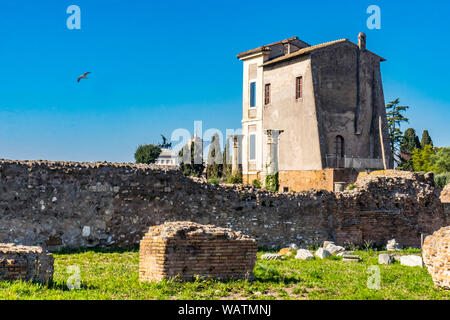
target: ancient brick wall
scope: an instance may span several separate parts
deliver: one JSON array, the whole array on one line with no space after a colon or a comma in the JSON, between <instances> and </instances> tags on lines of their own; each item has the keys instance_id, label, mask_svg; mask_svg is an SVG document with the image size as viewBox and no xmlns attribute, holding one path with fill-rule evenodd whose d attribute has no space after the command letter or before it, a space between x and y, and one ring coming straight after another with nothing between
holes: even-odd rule
<instances>
[{"instance_id":1,"label":"ancient brick wall","mask_svg":"<svg viewBox=\"0 0 450 320\"><path fill-rule=\"evenodd\" d=\"M190 280L198 276L219 279L253 279L253 269L255 265L258 246L255 240L239 232L235 232L230 229L213 226L181 221L182 222L167 222L161 225L150 227L148 232L140 242L139 277L141 281L157 281L178 276L181 280Z\"/></svg>"},{"instance_id":2,"label":"ancient brick wall","mask_svg":"<svg viewBox=\"0 0 450 320\"><path fill-rule=\"evenodd\" d=\"M260 247L280 247L293 242L303 246L319 243L325 240L333 240L340 244L346 241L358 243L368 240L384 243L394 237L403 246L420 246L420 233L430 234L449 223L449 216L439 199L440 190L433 188L432 178L417 174L387 177L370 176L359 179L355 190L338 193L317 190L285 194L277 194L242 186L224 187L195 182L176 171L164 171L149 165L99 163L82 163L35 161L30 162L0 160L0 242L13 242L28 245L39 245L53 250L62 247L131 247L137 245L149 227L169 221L190 221L230 228L256 238Z\"/></svg>"},{"instance_id":3,"label":"ancient brick wall","mask_svg":"<svg viewBox=\"0 0 450 320\"><path fill-rule=\"evenodd\" d=\"M54 259L51 253L49 253L39 247L27 246L23 246L12 244L8 244L0 243L0 280L6 280L13 281L17 280L26 281L30 281L42 283L52 282L54 269Z\"/></svg>"}]
</instances>

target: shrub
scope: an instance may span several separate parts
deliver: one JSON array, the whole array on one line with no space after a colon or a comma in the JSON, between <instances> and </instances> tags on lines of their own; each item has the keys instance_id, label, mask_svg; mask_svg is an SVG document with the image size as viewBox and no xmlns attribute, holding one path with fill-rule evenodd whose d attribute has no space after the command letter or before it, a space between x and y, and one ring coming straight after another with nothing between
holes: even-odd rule
<instances>
[{"instance_id":1,"label":"shrub","mask_svg":"<svg viewBox=\"0 0 450 320\"><path fill-rule=\"evenodd\" d=\"M430 158L432 165L432 171L433 171L438 174L443 173L450 172L450 147L445 147L443 148L438 148L436 154Z\"/></svg>"},{"instance_id":2,"label":"shrub","mask_svg":"<svg viewBox=\"0 0 450 320\"><path fill-rule=\"evenodd\" d=\"M278 175L278 173L271 175L267 175L265 179L265 188L270 191L275 192L277 192L279 188Z\"/></svg>"},{"instance_id":3,"label":"shrub","mask_svg":"<svg viewBox=\"0 0 450 320\"><path fill-rule=\"evenodd\" d=\"M213 185L218 185L220 183L220 179L217 177L213 177L209 179L208 178L208 183L212 184Z\"/></svg>"},{"instance_id":4,"label":"shrub","mask_svg":"<svg viewBox=\"0 0 450 320\"><path fill-rule=\"evenodd\" d=\"M257 189L261 188L261 183L258 179L254 179L256 180L253 180L252 184L255 188L259 188Z\"/></svg>"},{"instance_id":5,"label":"shrub","mask_svg":"<svg viewBox=\"0 0 450 320\"><path fill-rule=\"evenodd\" d=\"M349 185L348 184L347 190L354 190L356 187L357 186L353 183Z\"/></svg>"},{"instance_id":6,"label":"shrub","mask_svg":"<svg viewBox=\"0 0 450 320\"><path fill-rule=\"evenodd\" d=\"M435 182L436 186L443 188L444 187L448 184L450 183L450 172L446 172L441 174L435 175Z\"/></svg>"},{"instance_id":7,"label":"shrub","mask_svg":"<svg viewBox=\"0 0 450 320\"><path fill-rule=\"evenodd\" d=\"M230 175L227 179L227 183L235 184L242 183L242 174L240 173L238 174L234 174Z\"/></svg>"}]
</instances>

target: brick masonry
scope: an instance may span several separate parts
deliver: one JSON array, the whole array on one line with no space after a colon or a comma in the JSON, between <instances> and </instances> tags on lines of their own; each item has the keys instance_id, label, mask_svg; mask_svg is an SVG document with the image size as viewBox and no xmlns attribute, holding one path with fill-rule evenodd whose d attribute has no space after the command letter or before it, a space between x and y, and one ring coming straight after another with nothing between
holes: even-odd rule
<instances>
[{"instance_id":1,"label":"brick masonry","mask_svg":"<svg viewBox=\"0 0 450 320\"><path fill-rule=\"evenodd\" d=\"M240 278L249 279L253 278L253 269L256 261L257 245L255 240L238 232L234 232L230 229L184 221L178 222L167 222L161 225L151 227L140 243L139 272L139 280L144 281L159 281L166 278L178 277L183 280L191 280L198 276L207 278L224 279L236 279Z\"/></svg>"},{"instance_id":2,"label":"brick masonry","mask_svg":"<svg viewBox=\"0 0 450 320\"><path fill-rule=\"evenodd\" d=\"M384 245L388 240L394 238L403 246L420 247L421 233L430 234L442 227L449 225L449 212L439 200L441 190L433 186L432 177L421 174L405 174L364 176L357 179L355 190L335 193L321 190L314 190L295 193L273 193L248 186L223 187L196 182L172 170L164 171L154 166L130 164L33 161L0 160L0 242L42 246L48 249L90 247L114 247L129 248L137 246L149 227L171 221L189 221L229 228L255 238L261 247L279 248L293 242L300 246L310 246L330 239L341 245L348 241L358 244L371 240Z\"/></svg>"},{"instance_id":3,"label":"brick masonry","mask_svg":"<svg viewBox=\"0 0 450 320\"><path fill-rule=\"evenodd\" d=\"M5 280L16 281L14 280L30 281L42 283L52 282L54 269L54 259L51 253L47 252L40 247L32 246L20 246L13 244L6 244L0 243L0 280Z\"/></svg>"},{"instance_id":4,"label":"brick masonry","mask_svg":"<svg viewBox=\"0 0 450 320\"><path fill-rule=\"evenodd\" d=\"M445 289L450 289L450 225L435 232L431 235L425 238L422 250L423 260L436 285Z\"/></svg>"}]
</instances>

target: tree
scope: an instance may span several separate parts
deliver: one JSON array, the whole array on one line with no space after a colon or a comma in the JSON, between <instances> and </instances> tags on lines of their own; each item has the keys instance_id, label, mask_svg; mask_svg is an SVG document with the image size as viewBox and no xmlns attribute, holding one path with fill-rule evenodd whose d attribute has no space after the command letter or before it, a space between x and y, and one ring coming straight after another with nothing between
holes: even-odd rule
<instances>
[{"instance_id":1,"label":"tree","mask_svg":"<svg viewBox=\"0 0 450 320\"><path fill-rule=\"evenodd\" d=\"M400 152L398 156L399 163L398 168L402 170L409 171L414 171L413 163L411 159L412 152L417 148L421 149L421 145L414 129L409 127L404 133L400 143Z\"/></svg>"},{"instance_id":2,"label":"tree","mask_svg":"<svg viewBox=\"0 0 450 320\"><path fill-rule=\"evenodd\" d=\"M229 179L227 178L230 177L232 173L232 163L231 156L229 150L229 139L227 139L224 147L223 158L223 172L222 174L225 179Z\"/></svg>"},{"instance_id":3,"label":"tree","mask_svg":"<svg viewBox=\"0 0 450 320\"><path fill-rule=\"evenodd\" d=\"M431 157L430 162L431 160L432 171L433 171L438 174L449 172L450 172L450 147L444 147L442 148L437 148L437 150L436 154Z\"/></svg>"},{"instance_id":4,"label":"tree","mask_svg":"<svg viewBox=\"0 0 450 320\"><path fill-rule=\"evenodd\" d=\"M209 150L208 158L207 163L207 169L206 173L208 179L213 178L221 178L223 173L223 157L220 146L219 136L216 132L212 138Z\"/></svg>"},{"instance_id":5,"label":"tree","mask_svg":"<svg viewBox=\"0 0 450 320\"><path fill-rule=\"evenodd\" d=\"M148 164L155 163L161 152L161 148L159 146L151 144L147 144L149 145L139 145L134 155L134 156L136 163L141 163Z\"/></svg>"},{"instance_id":6,"label":"tree","mask_svg":"<svg viewBox=\"0 0 450 320\"><path fill-rule=\"evenodd\" d=\"M178 155L179 157L180 169L183 174L188 176L192 176L199 177L202 175L204 168L202 153L202 149L197 142L196 145L195 140L190 143L186 145L180 150Z\"/></svg>"},{"instance_id":7,"label":"tree","mask_svg":"<svg viewBox=\"0 0 450 320\"><path fill-rule=\"evenodd\" d=\"M421 145L422 149L425 145L429 145L433 146L433 142L429 134L428 130L424 130L422 136L421 141Z\"/></svg>"},{"instance_id":8,"label":"tree","mask_svg":"<svg viewBox=\"0 0 450 320\"><path fill-rule=\"evenodd\" d=\"M410 107L406 106L399 106L400 102L399 97L393 101L387 104L386 109L387 122L392 153L394 160L398 163L400 162L399 157L399 145L402 139L403 134L400 128L402 122L408 123L410 119L404 117L403 113Z\"/></svg>"},{"instance_id":9,"label":"tree","mask_svg":"<svg viewBox=\"0 0 450 320\"><path fill-rule=\"evenodd\" d=\"M437 148L433 147L427 144L424 148L420 149L421 148L416 148L412 153L412 157L411 157L413 164L414 171L421 171L426 172L433 171L433 165L432 160L433 156L437 153Z\"/></svg>"}]
</instances>

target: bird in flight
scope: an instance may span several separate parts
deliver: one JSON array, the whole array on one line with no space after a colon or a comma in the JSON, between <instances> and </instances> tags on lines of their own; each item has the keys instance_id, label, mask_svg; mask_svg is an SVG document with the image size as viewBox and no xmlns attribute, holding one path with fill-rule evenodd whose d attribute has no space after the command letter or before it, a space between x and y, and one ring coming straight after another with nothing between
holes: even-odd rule
<instances>
[{"instance_id":1,"label":"bird in flight","mask_svg":"<svg viewBox=\"0 0 450 320\"><path fill-rule=\"evenodd\" d=\"M88 79L87 76L87 75L91 73L92 72L85 72L84 74L78 77L78 81L79 83L81 79Z\"/></svg>"}]
</instances>

